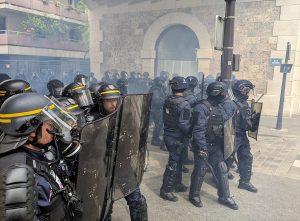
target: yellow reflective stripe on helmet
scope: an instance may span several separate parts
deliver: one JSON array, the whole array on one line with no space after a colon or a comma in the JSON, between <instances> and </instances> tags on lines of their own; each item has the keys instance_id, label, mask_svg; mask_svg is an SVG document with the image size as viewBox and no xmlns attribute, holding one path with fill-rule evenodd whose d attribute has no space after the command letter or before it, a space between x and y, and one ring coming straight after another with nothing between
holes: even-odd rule
<instances>
[{"instance_id":1,"label":"yellow reflective stripe on helmet","mask_svg":"<svg viewBox=\"0 0 300 221\"><path fill-rule=\"evenodd\" d=\"M120 94L120 91L118 90L111 90L109 91L101 92L100 95L111 94L115 93Z\"/></svg>"},{"instance_id":2,"label":"yellow reflective stripe on helmet","mask_svg":"<svg viewBox=\"0 0 300 221\"><path fill-rule=\"evenodd\" d=\"M72 91L80 89L84 89L85 87L83 84L82 86L78 86L74 88L71 89Z\"/></svg>"},{"instance_id":3,"label":"yellow reflective stripe on helmet","mask_svg":"<svg viewBox=\"0 0 300 221\"><path fill-rule=\"evenodd\" d=\"M7 119L21 117L29 116L38 114L43 110L41 109L37 109L35 110L29 111L16 113L6 114L0 114L0 118L4 118Z\"/></svg>"},{"instance_id":4,"label":"yellow reflective stripe on helmet","mask_svg":"<svg viewBox=\"0 0 300 221\"><path fill-rule=\"evenodd\" d=\"M69 107L66 109L69 111L79 107L79 105L73 105Z\"/></svg>"},{"instance_id":5,"label":"yellow reflective stripe on helmet","mask_svg":"<svg viewBox=\"0 0 300 221\"><path fill-rule=\"evenodd\" d=\"M0 117L0 123L4 123L5 124L6 123L7 124L11 123L11 119L1 119Z\"/></svg>"},{"instance_id":6,"label":"yellow reflective stripe on helmet","mask_svg":"<svg viewBox=\"0 0 300 221\"><path fill-rule=\"evenodd\" d=\"M0 93L4 93L4 94L8 91L0 91Z\"/></svg>"},{"instance_id":7,"label":"yellow reflective stripe on helmet","mask_svg":"<svg viewBox=\"0 0 300 221\"><path fill-rule=\"evenodd\" d=\"M0 92L0 96L5 96L5 94L1 94Z\"/></svg>"},{"instance_id":8,"label":"yellow reflective stripe on helmet","mask_svg":"<svg viewBox=\"0 0 300 221\"><path fill-rule=\"evenodd\" d=\"M30 85L29 87L27 87L23 90L26 91L31 90L31 89Z\"/></svg>"}]
</instances>

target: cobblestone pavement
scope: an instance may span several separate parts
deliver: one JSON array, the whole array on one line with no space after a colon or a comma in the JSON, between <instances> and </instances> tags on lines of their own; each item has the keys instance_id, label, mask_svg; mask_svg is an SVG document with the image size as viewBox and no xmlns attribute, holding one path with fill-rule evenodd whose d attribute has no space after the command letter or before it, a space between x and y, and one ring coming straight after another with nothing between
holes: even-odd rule
<instances>
[{"instance_id":1,"label":"cobblestone pavement","mask_svg":"<svg viewBox=\"0 0 300 221\"><path fill-rule=\"evenodd\" d=\"M254 175L252 181L258 188L259 192L255 194L244 191L237 188L238 178L238 174L234 172L235 178L230 184L231 193L238 203L240 208L237 212L222 206L217 203L217 194L210 175L206 175L206 180L201 192L202 200L204 204L204 208L196 208L188 202L188 193L182 193L178 194L179 200L176 204L162 200L159 196L159 190L161 185L163 172L167 161L168 153L160 151L158 147L149 146L150 152L149 166L148 170L145 174L141 188L144 195L146 196L149 208L149 221L165 221L169 220L184 221L202 220L215 221L241 221L239 220L250 221L254 220L263 221L296 221L300 220L300 216L299 212L300 206L300 172L298 163L300 159L298 155L300 151L300 118L290 120L286 120L288 126L286 130L277 131L273 129L276 122L274 118L264 118L261 125L260 134L258 141L253 140L251 141L254 158ZM130 221L128 207L123 199L115 203L113 217L113 221ZM184 174L184 183L189 186L190 180L190 175L193 166L189 166L190 172L189 174Z\"/></svg>"}]
</instances>

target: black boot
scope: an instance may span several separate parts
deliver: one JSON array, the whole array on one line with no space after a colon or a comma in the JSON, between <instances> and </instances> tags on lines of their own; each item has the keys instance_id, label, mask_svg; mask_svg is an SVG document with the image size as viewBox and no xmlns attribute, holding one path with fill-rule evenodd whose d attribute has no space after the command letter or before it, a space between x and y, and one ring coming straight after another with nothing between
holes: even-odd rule
<instances>
[{"instance_id":1,"label":"black boot","mask_svg":"<svg viewBox=\"0 0 300 221\"><path fill-rule=\"evenodd\" d=\"M258 189L250 182L240 180L239 183L238 188L246 190L254 193L258 192Z\"/></svg>"},{"instance_id":2,"label":"black boot","mask_svg":"<svg viewBox=\"0 0 300 221\"><path fill-rule=\"evenodd\" d=\"M144 196L142 196L142 198L140 202L133 207L130 207L130 213L131 221L148 221L147 205L146 200Z\"/></svg>"},{"instance_id":3,"label":"black boot","mask_svg":"<svg viewBox=\"0 0 300 221\"><path fill-rule=\"evenodd\" d=\"M228 176L228 171L225 162L219 162L214 168L215 173L218 179L218 189L219 203L228 207L232 209L237 210L238 209L238 205L236 203L232 198L230 195L229 185Z\"/></svg>"},{"instance_id":4,"label":"black boot","mask_svg":"<svg viewBox=\"0 0 300 221\"><path fill-rule=\"evenodd\" d=\"M206 169L205 165L201 164L196 164L192 173L191 178L191 183L189 195L189 200L194 206L199 207L203 207L203 204L200 197L200 192L204 179L204 177L206 173Z\"/></svg>"},{"instance_id":5,"label":"black boot","mask_svg":"<svg viewBox=\"0 0 300 221\"><path fill-rule=\"evenodd\" d=\"M238 210L238 206L235 201L234 201L232 197L219 197L218 201L219 203L228 207L234 210Z\"/></svg>"},{"instance_id":6,"label":"black boot","mask_svg":"<svg viewBox=\"0 0 300 221\"><path fill-rule=\"evenodd\" d=\"M166 200L174 202L178 201L178 198L173 194L175 181L176 172L176 168L173 168L168 165L167 166L164 175L163 179L163 183L161 188L160 190L160 194L161 198L162 198Z\"/></svg>"}]
</instances>

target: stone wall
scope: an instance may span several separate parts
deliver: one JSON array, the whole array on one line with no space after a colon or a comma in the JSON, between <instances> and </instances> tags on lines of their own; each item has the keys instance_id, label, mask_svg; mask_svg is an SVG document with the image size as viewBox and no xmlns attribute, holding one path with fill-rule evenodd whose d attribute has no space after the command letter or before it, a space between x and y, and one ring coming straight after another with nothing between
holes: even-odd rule
<instances>
[{"instance_id":1,"label":"stone wall","mask_svg":"<svg viewBox=\"0 0 300 221\"><path fill-rule=\"evenodd\" d=\"M225 4L223 1L222 3L206 4L199 6L175 8L156 10L104 14L100 21L100 26L103 33L103 40L100 45L100 49L103 54L103 62L101 65L101 72L112 69L134 71L141 71L142 62L141 57L141 52L145 35L150 26L160 17L170 13L178 12L190 14L198 18L200 22L205 25L209 33L212 44L214 41L214 24L216 15L224 16ZM276 7L276 1L272 0L268 1L255 1L237 2L237 10L236 29L235 52L242 55L242 60L240 72L236 73L237 77L247 78L254 81L257 85L258 92L266 92L267 80L273 78L273 70L269 64L271 51L276 45L276 40L272 38L273 27L274 21L279 19L280 11L280 7ZM220 72L220 52L214 50L209 74L215 74Z\"/></svg>"}]
</instances>

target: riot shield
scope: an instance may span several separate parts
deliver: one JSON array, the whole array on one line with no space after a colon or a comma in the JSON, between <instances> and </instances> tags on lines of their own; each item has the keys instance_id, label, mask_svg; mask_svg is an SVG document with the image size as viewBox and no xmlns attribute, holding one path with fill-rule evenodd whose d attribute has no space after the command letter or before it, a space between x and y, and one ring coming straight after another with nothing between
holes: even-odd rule
<instances>
[{"instance_id":1,"label":"riot shield","mask_svg":"<svg viewBox=\"0 0 300 221\"><path fill-rule=\"evenodd\" d=\"M225 161L227 159L234 153L235 149L235 130L234 125L235 127L234 121L234 117L231 118L225 122L224 127L224 157Z\"/></svg>"},{"instance_id":2,"label":"riot shield","mask_svg":"<svg viewBox=\"0 0 300 221\"><path fill-rule=\"evenodd\" d=\"M257 140L258 136L258 132L260 120L261 115L262 111L263 103L261 102L256 102L252 100L251 103L251 113L252 113L256 112L255 113L259 114L258 117L256 124L256 128L258 128L254 131L250 131L249 129L248 133L248 136L256 140Z\"/></svg>"},{"instance_id":3,"label":"riot shield","mask_svg":"<svg viewBox=\"0 0 300 221\"><path fill-rule=\"evenodd\" d=\"M103 219L107 213L111 202L112 194L111 190L113 167L115 156L115 147L117 132L117 122L119 111L113 113L113 114L84 126L81 133L82 149L79 159L77 185L77 190L82 198L83 204L83 221L98 221Z\"/></svg>"},{"instance_id":4,"label":"riot shield","mask_svg":"<svg viewBox=\"0 0 300 221\"><path fill-rule=\"evenodd\" d=\"M150 112L152 94L145 94L143 95L129 95L124 98L120 114L121 118L119 124L119 137L116 149L116 158L114 174L113 196L113 200L117 200L132 193L140 184L142 180L145 165L146 149L148 132Z\"/></svg>"}]
</instances>

